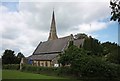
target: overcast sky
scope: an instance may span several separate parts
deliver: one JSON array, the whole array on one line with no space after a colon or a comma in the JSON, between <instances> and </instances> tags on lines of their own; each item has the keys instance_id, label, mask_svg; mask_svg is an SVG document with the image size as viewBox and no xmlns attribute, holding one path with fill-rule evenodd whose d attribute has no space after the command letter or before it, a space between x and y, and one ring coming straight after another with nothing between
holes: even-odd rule
<instances>
[{"instance_id":1,"label":"overcast sky","mask_svg":"<svg viewBox=\"0 0 120 81\"><path fill-rule=\"evenodd\" d=\"M0 53L1 54L3 53L5 49L10 49L15 51L16 53L21 52L26 56L27 56L31 55L41 40L42 41L46 41L48 38L50 27L51 20L53 9L54 7L56 21L57 29L57 33L58 37L62 37L67 36L71 34L76 35L74 34L81 33L85 33L92 36L96 38L102 42L109 41L118 43L118 26L117 22L110 22L110 13L109 0L107 0L105 3L104 1L98 2L92 1L86 2L88 1L74 2L21 2L17 0L17 2L1 2L0 9L0 32L2 36L1 36L0 40L2 43Z\"/></svg>"}]
</instances>

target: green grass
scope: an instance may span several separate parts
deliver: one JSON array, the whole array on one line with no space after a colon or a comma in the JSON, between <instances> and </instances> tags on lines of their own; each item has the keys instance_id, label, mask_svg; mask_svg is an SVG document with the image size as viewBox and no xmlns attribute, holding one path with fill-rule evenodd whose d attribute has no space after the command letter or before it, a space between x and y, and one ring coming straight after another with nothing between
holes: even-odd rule
<instances>
[{"instance_id":1,"label":"green grass","mask_svg":"<svg viewBox=\"0 0 120 81\"><path fill-rule=\"evenodd\" d=\"M3 70L2 73L2 78L5 79L64 79L66 78L52 76L48 76L44 75L31 73L23 72L15 70Z\"/></svg>"}]
</instances>

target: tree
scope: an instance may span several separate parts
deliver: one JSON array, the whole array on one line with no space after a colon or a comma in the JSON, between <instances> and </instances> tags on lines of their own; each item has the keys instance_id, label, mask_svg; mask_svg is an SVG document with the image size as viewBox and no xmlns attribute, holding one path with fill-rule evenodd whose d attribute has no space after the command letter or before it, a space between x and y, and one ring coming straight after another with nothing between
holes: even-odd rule
<instances>
[{"instance_id":1,"label":"tree","mask_svg":"<svg viewBox=\"0 0 120 81\"><path fill-rule=\"evenodd\" d=\"M81 34L76 34L75 37L75 39L79 39L88 38L88 36L86 34L82 33L83 34L79 33Z\"/></svg>"},{"instance_id":2,"label":"tree","mask_svg":"<svg viewBox=\"0 0 120 81\"><path fill-rule=\"evenodd\" d=\"M25 57L24 56L20 51L17 56L15 56L14 51L6 49L3 54L2 59L2 64L19 64L21 60L21 58Z\"/></svg>"},{"instance_id":3,"label":"tree","mask_svg":"<svg viewBox=\"0 0 120 81\"><path fill-rule=\"evenodd\" d=\"M110 3L110 7L112 11L111 12L111 19L110 20L118 21L120 24L120 1L118 0L111 0Z\"/></svg>"},{"instance_id":4,"label":"tree","mask_svg":"<svg viewBox=\"0 0 120 81\"><path fill-rule=\"evenodd\" d=\"M15 51L9 50L8 49L4 51L6 52L3 53L2 60L2 64L12 64L16 63L16 58L14 52Z\"/></svg>"},{"instance_id":5,"label":"tree","mask_svg":"<svg viewBox=\"0 0 120 81\"><path fill-rule=\"evenodd\" d=\"M67 51L66 49L64 53L60 55L59 62L60 63L64 66L69 64L69 68L68 67L68 66L64 67L67 68L70 70L67 71L69 71L68 73L72 74L78 77L85 77L83 76L87 77L85 76L90 77L103 77L112 78L112 77L114 78L119 77L119 73L120 71L118 70L119 66L117 64L109 63L111 62L106 62L106 60L102 59L103 58L96 55L88 55L88 51L84 50L83 48L79 48L73 45L72 41L70 44L69 42L70 46L69 44ZM93 41L92 39L92 42L99 42L94 40L95 41ZM110 47L109 44L108 46ZM90 39L89 41L91 41ZM94 44L93 45L94 47ZM101 47L101 44L100 45Z\"/></svg>"},{"instance_id":6,"label":"tree","mask_svg":"<svg viewBox=\"0 0 120 81\"><path fill-rule=\"evenodd\" d=\"M91 37L91 36L87 38L86 38L84 42L83 47L86 51L87 50L89 55L94 55L101 56L103 51L101 50L103 50L101 44L97 39Z\"/></svg>"},{"instance_id":7,"label":"tree","mask_svg":"<svg viewBox=\"0 0 120 81\"><path fill-rule=\"evenodd\" d=\"M25 57L20 51L17 55L17 63L19 64L22 58L26 58Z\"/></svg>"},{"instance_id":8,"label":"tree","mask_svg":"<svg viewBox=\"0 0 120 81\"><path fill-rule=\"evenodd\" d=\"M25 57L20 51L17 55L17 58L24 58Z\"/></svg>"},{"instance_id":9,"label":"tree","mask_svg":"<svg viewBox=\"0 0 120 81\"><path fill-rule=\"evenodd\" d=\"M120 46L115 43L107 42L103 43L102 42L103 51L105 52L103 52L106 57L106 60L113 63L120 64L120 56L119 52L120 50Z\"/></svg>"},{"instance_id":10,"label":"tree","mask_svg":"<svg viewBox=\"0 0 120 81\"><path fill-rule=\"evenodd\" d=\"M76 46L72 44L72 43L71 41L70 45L69 45L67 50L65 50L65 51L62 55L61 53L59 60L57 61L63 65L63 67L67 65L69 65L72 70L71 72L75 75L78 76L80 76L80 69L79 64L81 64L81 59L82 61L81 57L84 57L82 56L86 57L87 53L84 49L80 48L79 48ZM87 60L86 59L86 61L87 61Z\"/></svg>"},{"instance_id":11,"label":"tree","mask_svg":"<svg viewBox=\"0 0 120 81\"><path fill-rule=\"evenodd\" d=\"M57 61L60 63L64 66L67 65L71 65L72 60L77 56L79 49L78 50L77 46L72 45L71 47L71 45L67 47L69 48L66 50L65 51L63 54L60 54L60 59Z\"/></svg>"}]
</instances>

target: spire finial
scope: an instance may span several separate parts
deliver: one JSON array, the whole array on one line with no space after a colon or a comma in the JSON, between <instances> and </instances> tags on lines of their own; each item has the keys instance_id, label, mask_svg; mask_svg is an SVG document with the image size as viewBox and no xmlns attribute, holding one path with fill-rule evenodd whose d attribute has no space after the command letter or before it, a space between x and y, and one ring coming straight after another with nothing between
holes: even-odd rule
<instances>
[{"instance_id":1,"label":"spire finial","mask_svg":"<svg viewBox=\"0 0 120 81\"><path fill-rule=\"evenodd\" d=\"M54 12L54 8L53 6L53 10Z\"/></svg>"},{"instance_id":2,"label":"spire finial","mask_svg":"<svg viewBox=\"0 0 120 81\"><path fill-rule=\"evenodd\" d=\"M53 7L53 12L55 9L53 5Z\"/></svg>"}]
</instances>

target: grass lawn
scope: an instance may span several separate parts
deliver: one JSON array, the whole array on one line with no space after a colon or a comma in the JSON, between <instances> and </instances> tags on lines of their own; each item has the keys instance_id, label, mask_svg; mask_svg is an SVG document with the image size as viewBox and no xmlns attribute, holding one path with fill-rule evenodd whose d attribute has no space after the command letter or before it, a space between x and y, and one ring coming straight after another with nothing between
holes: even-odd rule
<instances>
[{"instance_id":1,"label":"grass lawn","mask_svg":"<svg viewBox=\"0 0 120 81\"><path fill-rule=\"evenodd\" d=\"M2 78L5 79L64 79L66 78L59 77L49 76L38 74L31 73L23 72L15 70L3 70L2 73Z\"/></svg>"}]
</instances>

